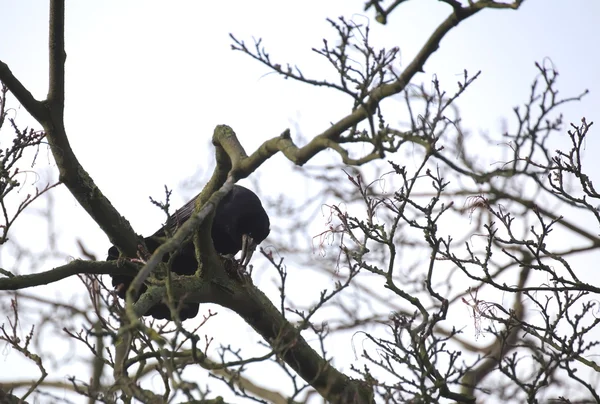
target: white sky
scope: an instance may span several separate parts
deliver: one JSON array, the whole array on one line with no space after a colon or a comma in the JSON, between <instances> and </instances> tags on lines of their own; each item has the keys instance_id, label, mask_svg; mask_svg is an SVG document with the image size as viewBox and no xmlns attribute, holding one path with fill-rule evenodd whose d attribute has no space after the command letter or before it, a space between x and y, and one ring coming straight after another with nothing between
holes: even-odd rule
<instances>
[{"instance_id":1,"label":"white sky","mask_svg":"<svg viewBox=\"0 0 600 404\"><path fill-rule=\"evenodd\" d=\"M333 74L310 48L321 46L322 37L335 38L325 19L342 15L371 26L374 42L387 47L400 46L402 58L397 68L407 65L434 28L447 15L449 7L437 1L415 0L399 7L383 27L362 11L363 2L354 0L286 2L274 1L171 2L114 0L110 1L68 1L66 18L67 76L66 126L73 147L83 165L110 200L141 234L154 231L163 218L148 202L148 195L161 198L164 183L175 189L184 181L201 171L203 179L213 158L208 143L216 124L232 125L249 154L263 141L279 134L288 126L311 138L348 113L350 102L332 92L281 79L245 55L230 50L229 32L251 45L253 37L260 37L274 61L299 65L305 74L317 77ZM442 41L440 50L431 58L417 80L429 83L434 73L451 92L465 69L472 73L482 69L482 76L460 100L465 127L475 130L500 131L503 117L511 117L511 107L525 101L535 72L534 62L550 57L560 73L559 87L563 95L575 95L587 88L592 92L580 103L565 107L565 122L597 119L600 108L600 59L596 50L600 34L600 2L591 0L527 0L519 11L485 11L462 24ZM44 98L47 90L47 3L39 0L0 0L0 58L38 99ZM61 224L61 248L69 254L78 255L73 239L84 236L88 247L102 257L109 245L106 238L64 188L54 193L61 206L55 213ZM261 191L271 194L297 192L302 197L298 183L289 180L292 165L280 157L266 163L259 171L264 181ZM587 140L588 154L600 147L595 137ZM17 111L18 122L32 124L24 110ZM190 193L175 195L175 206L189 197ZM14 352L0 360L13 361ZM61 282L61 287L81 284ZM334 159L334 154L325 154L325 159ZM0 382L7 376L0 370ZM1 253L4 266L8 257ZM50 269L32 267L31 271Z\"/></svg>"}]
</instances>

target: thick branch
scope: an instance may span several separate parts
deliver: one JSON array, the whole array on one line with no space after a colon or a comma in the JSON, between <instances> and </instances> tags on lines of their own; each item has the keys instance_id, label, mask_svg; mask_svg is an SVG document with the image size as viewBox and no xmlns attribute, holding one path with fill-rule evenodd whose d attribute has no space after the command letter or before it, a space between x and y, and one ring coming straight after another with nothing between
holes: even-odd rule
<instances>
[{"instance_id":1,"label":"thick branch","mask_svg":"<svg viewBox=\"0 0 600 404\"><path fill-rule=\"evenodd\" d=\"M348 403L374 403L372 388L365 383L350 378L336 369L313 349L300 334L300 331L291 325L271 302L259 289L248 283L241 284L236 282L233 288L224 288L221 293L214 294L216 304L229 308L239 315L272 346L282 359L308 383L312 385L328 402L339 404Z\"/></svg>"},{"instance_id":2,"label":"thick branch","mask_svg":"<svg viewBox=\"0 0 600 404\"><path fill-rule=\"evenodd\" d=\"M337 370L311 348L301 335L299 331L290 324L264 294L250 283L237 282L228 278L220 280L212 279L215 291L212 302L231 309L239 315L265 339L288 365L296 371L304 380L312 385L324 398L333 403L373 403L373 393L370 387L352 380ZM214 177L224 167L218 167L229 159L231 168L230 179L237 179L247 176L278 150L285 150L289 152L295 148L287 131L279 137L264 143L251 157L247 157L233 130L224 124L215 128L213 143L216 147L217 161ZM196 302L200 296L192 290L192 294L196 295ZM204 283L211 278L203 278Z\"/></svg>"},{"instance_id":3,"label":"thick branch","mask_svg":"<svg viewBox=\"0 0 600 404\"><path fill-rule=\"evenodd\" d=\"M77 274L111 274L116 275L118 274L129 275L137 273L137 266L129 262L122 262L112 261L108 262L100 261L91 261L75 260L67 264L47 271L39 273L27 275L21 275L4 278L0 278L0 290L17 290L37 286L44 285L58 281Z\"/></svg>"},{"instance_id":4,"label":"thick branch","mask_svg":"<svg viewBox=\"0 0 600 404\"><path fill-rule=\"evenodd\" d=\"M48 115L48 112L45 108L43 103L35 99L33 96L13 74L7 64L1 61L0 62L0 81L4 83L20 104L35 118L39 120L41 118L47 119Z\"/></svg>"},{"instance_id":5,"label":"thick branch","mask_svg":"<svg viewBox=\"0 0 600 404\"><path fill-rule=\"evenodd\" d=\"M137 237L127 220L123 218L101 192L92 179L79 162L71 148L64 126L64 65L66 57L64 46L64 0L52 0L50 10L50 30L49 35L50 77L49 90L47 104L51 115L47 120L42 117L34 116L43 126L47 133L47 138L59 170L59 177L79 203L98 224L107 235L112 243L117 245L130 256L135 256L138 243Z\"/></svg>"},{"instance_id":6,"label":"thick branch","mask_svg":"<svg viewBox=\"0 0 600 404\"><path fill-rule=\"evenodd\" d=\"M100 191L92 179L78 161L69 143L64 126L64 107L65 65L66 55L64 45L64 13L65 9L64 0L52 0L50 7L49 36L49 86L48 99L44 102L37 101L12 73L5 63L0 62L0 78L7 86L17 99L27 110L45 129L50 147L59 170L60 181L64 183L79 203L98 224L107 235L112 243L117 245L130 256L135 256L138 243L137 237L130 225L116 210Z\"/></svg>"},{"instance_id":7,"label":"thick branch","mask_svg":"<svg viewBox=\"0 0 600 404\"><path fill-rule=\"evenodd\" d=\"M49 39L49 90L47 100L51 107L61 114L64 109L65 64L66 56L64 34L65 0L52 0L50 4Z\"/></svg>"}]
</instances>

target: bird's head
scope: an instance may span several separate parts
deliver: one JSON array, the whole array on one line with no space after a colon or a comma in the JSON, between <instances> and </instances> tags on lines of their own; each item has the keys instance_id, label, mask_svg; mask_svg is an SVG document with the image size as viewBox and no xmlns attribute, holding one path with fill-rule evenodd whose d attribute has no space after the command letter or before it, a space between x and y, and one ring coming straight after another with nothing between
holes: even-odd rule
<instances>
[{"instance_id":1,"label":"bird's head","mask_svg":"<svg viewBox=\"0 0 600 404\"><path fill-rule=\"evenodd\" d=\"M270 234L270 224L269 217L263 209L259 209L254 211L250 214L242 218L239 223L238 234L241 234L241 239L242 243L241 248L242 254L240 260L241 266L246 266L249 262L258 244L259 244Z\"/></svg>"}]
</instances>

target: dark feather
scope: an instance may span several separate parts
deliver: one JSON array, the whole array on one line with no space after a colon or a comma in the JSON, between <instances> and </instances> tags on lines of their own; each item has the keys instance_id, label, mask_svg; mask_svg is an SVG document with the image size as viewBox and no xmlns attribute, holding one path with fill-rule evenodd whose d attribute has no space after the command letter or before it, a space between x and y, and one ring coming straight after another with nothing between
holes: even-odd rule
<instances>
[{"instance_id":1,"label":"dark feather","mask_svg":"<svg viewBox=\"0 0 600 404\"><path fill-rule=\"evenodd\" d=\"M215 249L220 255L235 254L242 248L242 236L246 234L251 236L257 244L263 241L268 235L270 231L270 222L268 216L256 194L244 187L235 185L231 191L223 198L216 210L212 225L211 234ZM194 212L196 196L173 214L165 225L151 236L144 239L149 252L152 253L159 247L167 232L173 234L177 228L187 221ZM181 275L191 275L195 273L197 268L194 246L190 239L174 254L170 269L175 273ZM117 294L122 299L133 278L125 275L111 275L113 286L118 287ZM160 319L172 319L167 305L160 303L151 308L145 315ZM182 303L179 315L181 320L196 317L199 307L198 303ZM116 260L119 256L118 249L113 245L108 251L107 260ZM168 262L169 258L168 254L163 257L163 262ZM146 290L146 286L142 285L140 295Z\"/></svg>"}]
</instances>

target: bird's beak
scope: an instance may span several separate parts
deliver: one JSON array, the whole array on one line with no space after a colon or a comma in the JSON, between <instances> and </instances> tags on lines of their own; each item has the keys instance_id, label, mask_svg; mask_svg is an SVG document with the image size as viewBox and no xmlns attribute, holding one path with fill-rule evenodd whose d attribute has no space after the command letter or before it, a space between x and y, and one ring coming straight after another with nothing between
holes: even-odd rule
<instances>
[{"instance_id":1,"label":"bird's beak","mask_svg":"<svg viewBox=\"0 0 600 404\"><path fill-rule=\"evenodd\" d=\"M242 239L242 244L240 262L242 267L246 267L250 260L257 246L254 240L251 236L247 234L243 234Z\"/></svg>"}]
</instances>

